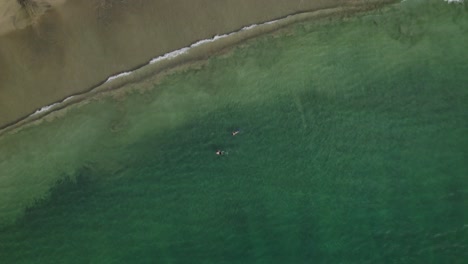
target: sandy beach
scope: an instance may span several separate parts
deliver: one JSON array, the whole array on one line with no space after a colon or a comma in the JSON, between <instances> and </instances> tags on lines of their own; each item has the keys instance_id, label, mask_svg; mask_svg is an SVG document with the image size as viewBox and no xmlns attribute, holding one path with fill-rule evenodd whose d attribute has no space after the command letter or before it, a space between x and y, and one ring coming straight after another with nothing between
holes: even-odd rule
<instances>
[{"instance_id":1,"label":"sandy beach","mask_svg":"<svg viewBox=\"0 0 468 264\"><path fill-rule=\"evenodd\" d=\"M0 5L3 15L0 21L0 89L0 128L4 128L16 123L43 107L62 100L72 95L88 91L100 85L110 76L143 66L150 59L187 46L199 40L211 38L216 35L237 31L246 26L273 20L294 14L338 7L349 7L364 6L371 8L383 3L395 2L386 0L364 1L306 1L302 0L286 1L268 1L264 0L248 1L225 1L221 3L215 1L197 0L188 5L182 1L173 1L169 4L162 1L115 1L67 1L63 0L35 1L18 1L8 0ZM202 56L206 57L215 50L204 49Z\"/></svg>"}]
</instances>

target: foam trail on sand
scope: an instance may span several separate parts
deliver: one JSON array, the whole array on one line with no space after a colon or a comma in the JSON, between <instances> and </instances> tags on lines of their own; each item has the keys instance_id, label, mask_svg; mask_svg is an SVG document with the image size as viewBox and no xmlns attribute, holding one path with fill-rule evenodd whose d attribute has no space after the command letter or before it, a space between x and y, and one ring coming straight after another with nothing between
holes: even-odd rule
<instances>
[{"instance_id":1,"label":"foam trail on sand","mask_svg":"<svg viewBox=\"0 0 468 264\"><path fill-rule=\"evenodd\" d=\"M62 100L62 102L58 102L47 106L45 106L39 109L32 114L30 115L33 116L34 116L47 111L53 107L63 102Z\"/></svg>"},{"instance_id":2,"label":"foam trail on sand","mask_svg":"<svg viewBox=\"0 0 468 264\"><path fill-rule=\"evenodd\" d=\"M61 101L57 102L47 106L45 106L37 110L32 114L29 116L35 116L41 113L47 112L47 111L51 109L55 106L59 105L68 101L74 98L75 96L74 97L73 95L66 98Z\"/></svg>"},{"instance_id":3,"label":"foam trail on sand","mask_svg":"<svg viewBox=\"0 0 468 264\"><path fill-rule=\"evenodd\" d=\"M254 25L247 26L241 29L244 30L248 30L253 28L257 26L257 24L252 24Z\"/></svg>"},{"instance_id":4,"label":"foam trail on sand","mask_svg":"<svg viewBox=\"0 0 468 264\"><path fill-rule=\"evenodd\" d=\"M167 53L162 56L157 57L152 59L149 63L149 64L153 64L167 59L171 59L176 57L182 54L184 54L188 52L189 48L187 47Z\"/></svg>"},{"instance_id":5,"label":"foam trail on sand","mask_svg":"<svg viewBox=\"0 0 468 264\"><path fill-rule=\"evenodd\" d=\"M234 33L223 35L217 35L210 39L206 39L198 41L192 44L188 47L185 47L181 49L170 52L158 57L152 59L148 64L151 64L165 60L169 60L186 53L191 49L207 43L210 43L215 41L226 37L238 32L234 32ZM244 27L241 31L245 29Z\"/></svg>"},{"instance_id":6,"label":"foam trail on sand","mask_svg":"<svg viewBox=\"0 0 468 264\"><path fill-rule=\"evenodd\" d=\"M70 96L66 98L62 101L65 102L74 98L76 96Z\"/></svg>"},{"instance_id":7,"label":"foam trail on sand","mask_svg":"<svg viewBox=\"0 0 468 264\"><path fill-rule=\"evenodd\" d=\"M127 72L123 72L113 76L110 77L105 81L108 82L118 78L129 75L133 72L131 71Z\"/></svg>"}]
</instances>

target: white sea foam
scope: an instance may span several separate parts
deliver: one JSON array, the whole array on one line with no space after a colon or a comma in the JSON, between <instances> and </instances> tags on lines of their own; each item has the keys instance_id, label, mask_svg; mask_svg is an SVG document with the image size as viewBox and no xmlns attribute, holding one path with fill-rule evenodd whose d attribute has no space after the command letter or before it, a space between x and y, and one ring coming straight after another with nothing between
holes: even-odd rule
<instances>
[{"instance_id":1,"label":"white sea foam","mask_svg":"<svg viewBox=\"0 0 468 264\"><path fill-rule=\"evenodd\" d=\"M251 24L253 25L243 27L241 30L243 31L252 29L256 27L257 26L259 25L255 24Z\"/></svg>"},{"instance_id":2,"label":"white sea foam","mask_svg":"<svg viewBox=\"0 0 468 264\"><path fill-rule=\"evenodd\" d=\"M443 0L449 3L464 3L464 0Z\"/></svg>"},{"instance_id":3,"label":"white sea foam","mask_svg":"<svg viewBox=\"0 0 468 264\"><path fill-rule=\"evenodd\" d=\"M70 96L61 101L57 102L47 106L41 107L43 108L38 109L32 114L29 116L34 116L39 114L42 113L46 112L53 108L53 107L61 104L74 98L75 96L71 95L73 96Z\"/></svg>"},{"instance_id":4,"label":"white sea foam","mask_svg":"<svg viewBox=\"0 0 468 264\"><path fill-rule=\"evenodd\" d=\"M225 38L231 35L236 33L237 32L233 32L233 33L221 35L216 35L211 41L211 42L221 39Z\"/></svg>"},{"instance_id":5,"label":"white sea foam","mask_svg":"<svg viewBox=\"0 0 468 264\"><path fill-rule=\"evenodd\" d=\"M267 25L273 24L279 21L277 20L273 20L275 21L271 21L264 23Z\"/></svg>"},{"instance_id":6,"label":"white sea foam","mask_svg":"<svg viewBox=\"0 0 468 264\"><path fill-rule=\"evenodd\" d=\"M154 64L154 63L169 59L172 59L180 55L187 53L189 49L190 48L186 47L184 48L170 52L158 57L154 58L151 60L150 60L149 64Z\"/></svg>"},{"instance_id":7,"label":"white sea foam","mask_svg":"<svg viewBox=\"0 0 468 264\"><path fill-rule=\"evenodd\" d=\"M130 75L133 72L131 71L127 72L123 72L113 76L110 77L105 81L108 82L121 77Z\"/></svg>"},{"instance_id":8,"label":"white sea foam","mask_svg":"<svg viewBox=\"0 0 468 264\"><path fill-rule=\"evenodd\" d=\"M190 49L191 48L202 45L208 43L209 43L213 41L213 39L203 39L205 40L201 40L190 45Z\"/></svg>"},{"instance_id":9,"label":"white sea foam","mask_svg":"<svg viewBox=\"0 0 468 264\"><path fill-rule=\"evenodd\" d=\"M30 115L33 116L34 116L47 111L51 109L53 107L61 103L62 102L58 102L47 106L45 106L37 110L32 114Z\"/></svg>"},{"instance_id":10,"label":"white sea foam","mask_svg":"<svg viewBox=\"0 0 468 264\"><path fill-rule=\"evenodd\" d=\"M66 98L61 102L65 102L74 98L76 96L70 96Z\"/></svg>"}]
</instances>

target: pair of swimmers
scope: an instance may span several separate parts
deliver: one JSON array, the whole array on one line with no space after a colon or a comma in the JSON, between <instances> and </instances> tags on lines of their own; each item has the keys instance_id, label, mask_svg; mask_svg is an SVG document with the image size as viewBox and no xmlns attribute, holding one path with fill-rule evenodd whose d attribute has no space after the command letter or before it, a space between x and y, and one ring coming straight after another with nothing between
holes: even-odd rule
<instances>
[{"instance_id":1,"label":"pair of swimmers","mask_svg":"<svg viewBox=\"0 0 468 264\"><path fill-rule=\"evenodd\" d=\"M216 153L216 155L221 156L227 154L227 152L222 150L218 150L214 153ZM231 136L235 136L240 133L240 130L236 130L231 133L233 135Z\"/></svg>"}]
</instances>

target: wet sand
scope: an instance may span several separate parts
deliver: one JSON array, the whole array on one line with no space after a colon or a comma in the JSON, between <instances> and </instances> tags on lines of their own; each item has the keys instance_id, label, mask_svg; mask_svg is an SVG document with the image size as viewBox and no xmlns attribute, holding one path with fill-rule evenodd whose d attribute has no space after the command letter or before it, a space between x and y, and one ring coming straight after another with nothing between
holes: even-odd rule
<instances>
[{"instance_id":1,"label":"wet sand","mask_svg":"<svg viewBox=\"0 0 468 264\"><path fill-rule=\"evenodd\" d=\"M293 14L337 7L349 7L364 6L371 8L394 1L383 0L363 1L318 1L306 0L276 1L260 0L250 1L244 0L228 1L194 0L188 5L183 0L171 1L136 1L114 0L85 1L71 0L37 1L36 9L25 9L15 1L9 0L0 5L2 15L0 26L0 128L5 128L20 121L42 107L64 99L72 95L89 91L103 83L109 76L141 66L150 59L187 46L199 40L239 30L245 26L273 20ZM205 47L197 57L205 57L216 50Z\"/></svg>"}]
</instances>

